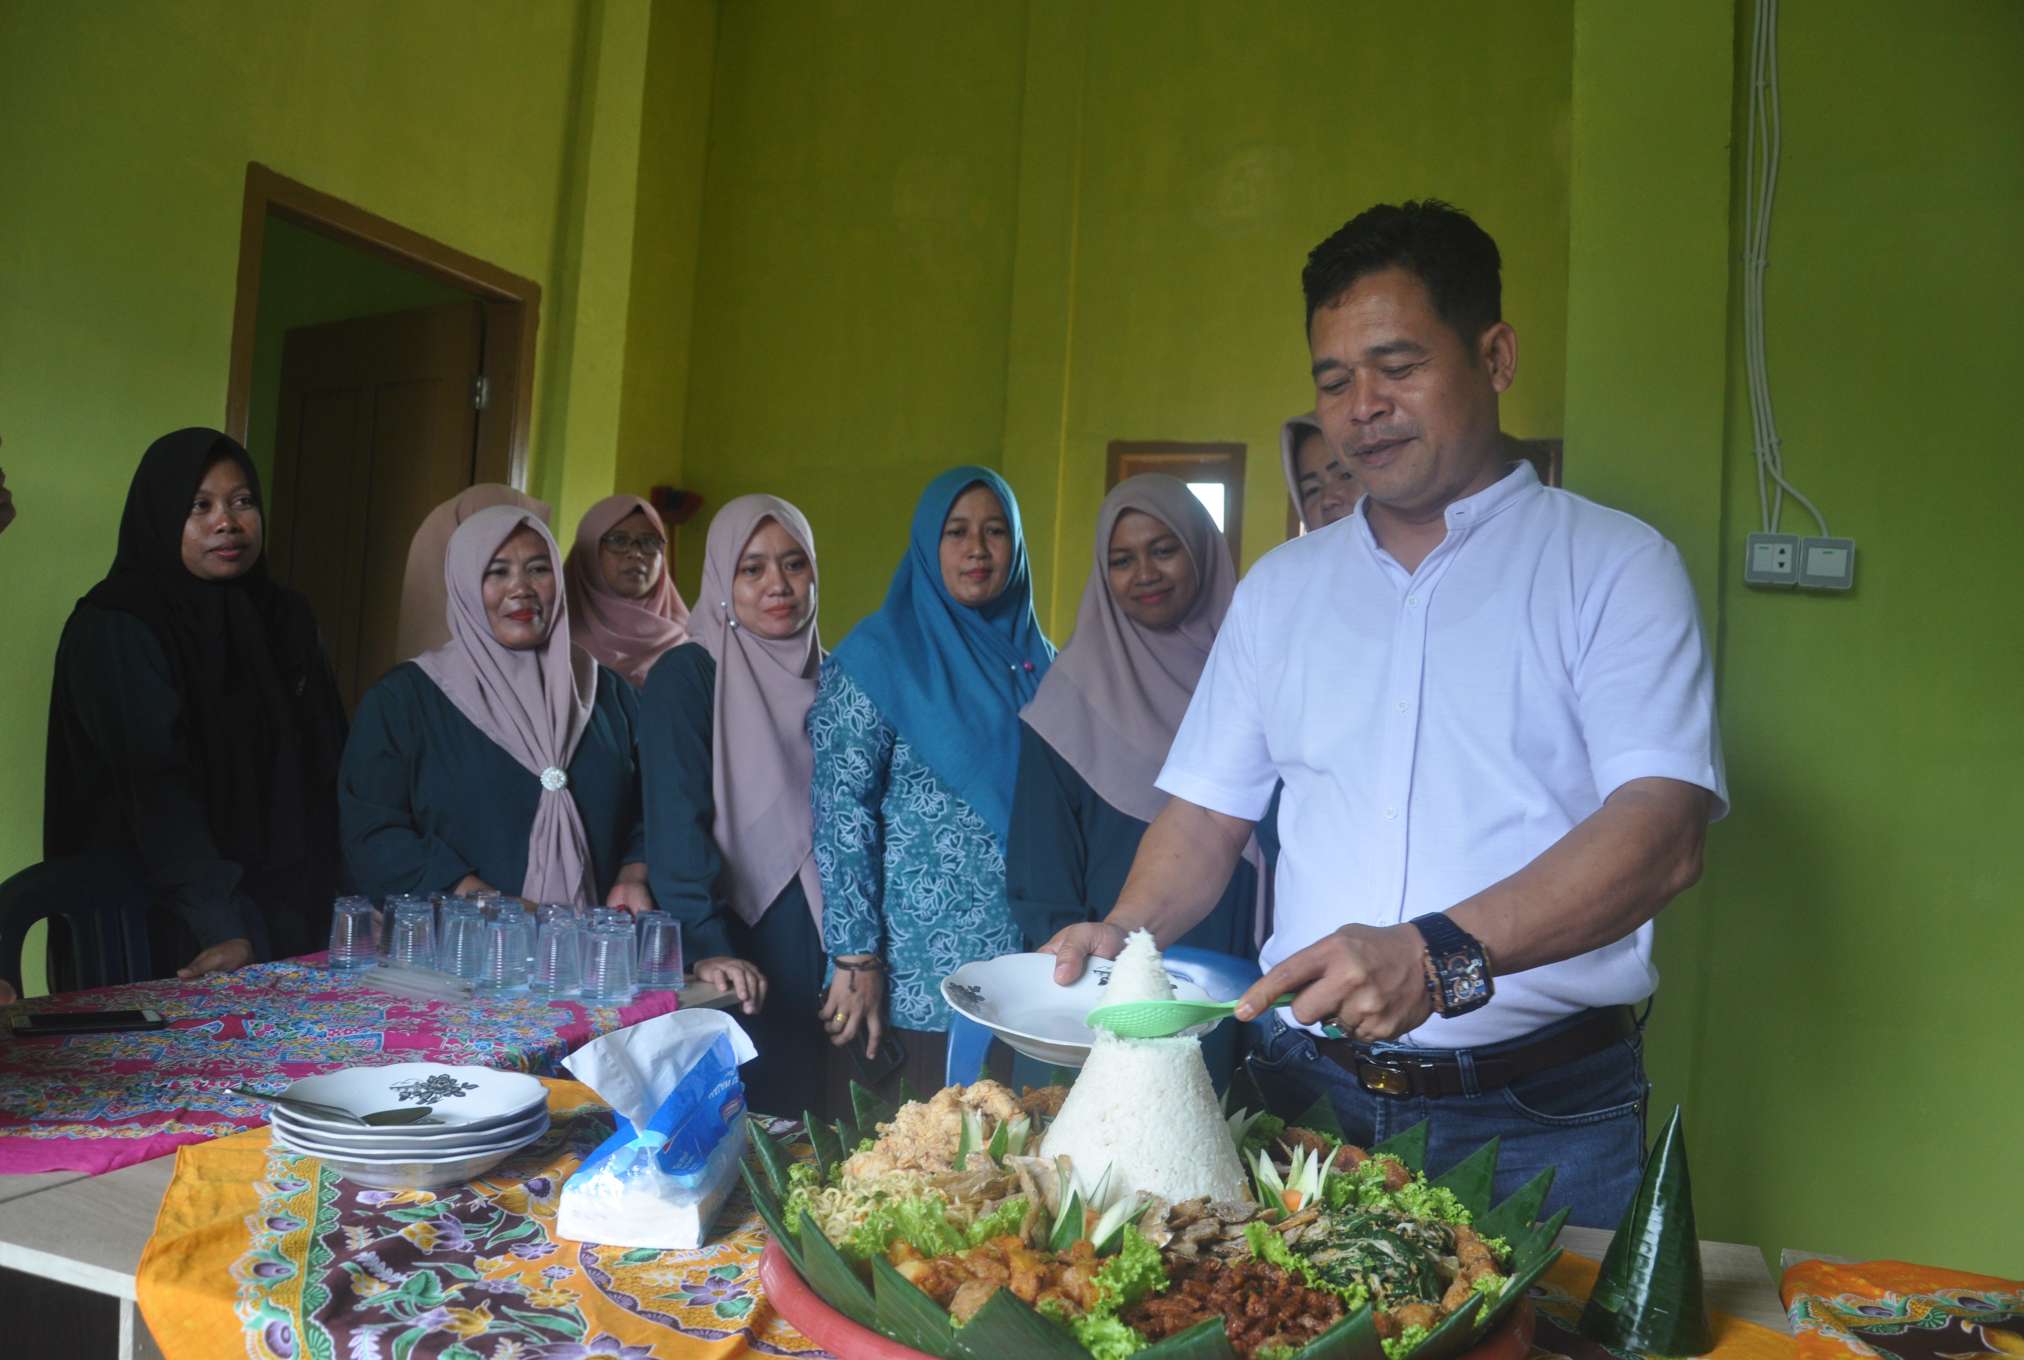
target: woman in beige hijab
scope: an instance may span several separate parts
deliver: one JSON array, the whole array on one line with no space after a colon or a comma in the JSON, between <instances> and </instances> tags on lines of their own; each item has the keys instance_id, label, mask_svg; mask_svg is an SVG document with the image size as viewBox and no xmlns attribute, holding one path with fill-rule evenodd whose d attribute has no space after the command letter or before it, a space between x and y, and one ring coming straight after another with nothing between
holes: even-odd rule
<instances>
[{"instance_id":1,"label":"woman in beige hijab","mask_svg":"<svg viewBox=\"0 0 2024 1360\"><path fill-rule=\"evenodd\" d=\"M1199 500L1175 478L1150 473L1121 481L1100 507L1094 566L1083 593L1074 633L1022 714L1021 743L1007 860L1008 901L1030 949L1036 948L1069 924L1103 919L1121 889L1143 835L1168 798L1154 785L1235 590L1235 574L1226 543ZM1254 950L1262 859L1254 841L1213 911L1178 943L1246 957Z\"/></svg>"},{"instance_id":2,"label":"woman in beige hijab","mask_svg":"<svg viewBox=\"0 0 2024 1360\"><path fill-rule=\"evenodd\" d=\"M448 542L458 526L478 511L495 506L512 506L531 512L547 525L551 513L548 504L509 487L493 483L474 484L431 510L413 536L405 567L397 627L396 657L411 658L439 647L449 640L443 568Z\"/></svg>"},{"instance_id":3,"label":"woman in beige hijab","mask_svg":"<svg viewBox=\"0 0 2024 1360\"><path fill-rule=\"evenodd\" d=\"M812 531L798 508L774 496L748 495L727 502L710 523L690 642L668 651L652 666L641 694L641 757L651 882L661 908L677 918L699 979L736 991L760 1055L741 1072L752 1108L765 1111L820 1110L826 1046L817 1013L825 963L819 931L823 895L813 859L810 790L814 757L805 725L823 655L817 623L817 571Z\"/></svg>"},{"instance_id":4,"label":"woman in beige hijab","mask_svg":"<svg viewBox=\"0 0 2024 1360\"><path fill-rule=\"evenodd\" d=\"M368 895L458 893L495 889L532 902L601 903L638 911L651 907L639 810L636 752L637 702L632 688L572 645L571 623L558 575L559 551L545 524L530 511L504 505L477 511L452 533L442 566L449 640L387 673L361 700L339 773L339 818L344 853L356 885Z\"/></svg>"}]
</instances>

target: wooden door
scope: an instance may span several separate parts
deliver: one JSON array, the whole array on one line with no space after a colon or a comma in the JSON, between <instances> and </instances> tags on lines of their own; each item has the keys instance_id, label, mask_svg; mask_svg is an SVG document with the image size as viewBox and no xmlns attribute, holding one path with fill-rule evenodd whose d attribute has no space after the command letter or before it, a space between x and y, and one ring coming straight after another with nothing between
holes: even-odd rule
<instances>
[{"instance_id":1,"label":"wooden door","mask_svg":"<svg viewBox=\"0 0 2024 1360\"><path fill-rule=\"evenodd\" d=\"M285 340L276 440L270 563L276 577L307 595L329 647L347 707L401 658L394 654L402 576L411 537L429 510L474 482L480 415L478 395L485 351L485 306L476 300L292 329Z\"/></svg>"}]
</instances>

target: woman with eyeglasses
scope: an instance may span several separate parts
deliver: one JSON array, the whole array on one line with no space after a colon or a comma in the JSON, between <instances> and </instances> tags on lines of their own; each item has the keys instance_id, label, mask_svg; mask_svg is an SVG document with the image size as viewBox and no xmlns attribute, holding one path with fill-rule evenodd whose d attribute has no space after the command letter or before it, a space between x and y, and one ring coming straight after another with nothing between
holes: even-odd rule
<instances>
[{"instance_id":1,"label":"woman with eyeglasses","mask_svg":"<svg viewBox=\"0 0 2024 1360\"><path fill-rule=\"evenodd\" d=\"M689 612L676 589L666 563L667 536L661 520L649 502L637 496L620 494L599 501L582 516L565 569L569 604L577 644L638 689L659 656L687 639Z\"/></svg>"},{"instance_id":2,"label":"woman with eyeglasses","mask_svg":"<svg viewBox=\"0 0 2024 1360\"><path fill-rule=\"evenodd\" d=\"M632 687L575 645L574 621L555 568L560 553L545 523L531 511L504 505L478 511L451 535L442 566L450 641L392 669L361 700L340 770L338 797L343 850L356 886L368 895L503 892L529 903L599 903L636 912L651 909L636 757L637 697Z\"/></svg>"}]
</instances>

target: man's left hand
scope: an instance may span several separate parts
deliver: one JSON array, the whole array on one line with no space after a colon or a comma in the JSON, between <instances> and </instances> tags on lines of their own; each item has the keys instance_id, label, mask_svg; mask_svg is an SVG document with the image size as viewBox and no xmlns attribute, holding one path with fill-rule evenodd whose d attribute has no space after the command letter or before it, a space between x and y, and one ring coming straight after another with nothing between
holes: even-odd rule
<instances>
[{"instance_id":1,"label":"man's left hand","mask_svg":"<svg viewBox=\"0 0 2024 1360\"><path fill-rule=\"evenodd\" d=\"M1245 992L1236 1015L1246 1021L1268 1009L1275 998L1293 992L1292 1014L1303 1026L1332 1020L1353 1038L1367 1043L1393 1039L1421 1025L1434 1011L1425 983L1423 938L1415 927L1405 924L1386 927L1347 925L1285 959Z\"/></svg>"}]
</instances>

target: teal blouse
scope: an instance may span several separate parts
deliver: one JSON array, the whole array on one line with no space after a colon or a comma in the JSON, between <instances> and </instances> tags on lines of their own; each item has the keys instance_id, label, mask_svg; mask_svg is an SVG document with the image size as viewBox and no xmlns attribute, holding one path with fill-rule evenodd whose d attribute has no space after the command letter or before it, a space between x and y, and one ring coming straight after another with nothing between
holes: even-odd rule
<instances>
[{"instance_id":1,"label":"teal blouse","mask_svg":"<svg viewBox=\"0 0 2024 1360\"><path fill-rule=\"evenodd\" d=\"M827 955L880 954L885 958L890 1022L903 1029L945 1031L951 1014L938 990L941 979L965 963L1021 951L1021 933L1007 905L1004 847L974 809L942 782L833 658L826 660L807 722L815 756L812 797L814 853L824 893L824 944Z\"/></svg>"},{"instance_id":2,"label":"teal blouse","mask_svg":"<svg viewBox=\"0 0 2024 1360\"><path fill-rule=\"evenodd\" d=\"M361 699L343 758L339 783L340 830L345 857L358 890L378 900L391 893L442 893L470 872L504 892L517 893L525 878L529 833L541 792L539 779L473 726L418 666L406 662L390 671ZM635 745L637 698L629 683L600 665L593 711L566 772L589 845L592 882L601 902L624 865L645 859Z\"/></svg>"}]
</instances>

